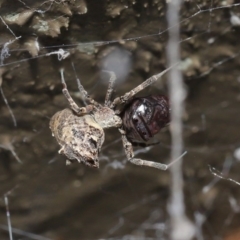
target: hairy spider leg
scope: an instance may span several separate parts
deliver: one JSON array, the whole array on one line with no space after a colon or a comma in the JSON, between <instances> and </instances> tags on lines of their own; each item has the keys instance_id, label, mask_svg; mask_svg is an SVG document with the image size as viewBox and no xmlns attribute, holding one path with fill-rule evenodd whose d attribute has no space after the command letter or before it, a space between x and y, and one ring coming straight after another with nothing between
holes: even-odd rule
<instances>
[{"instance_id":1,"label":"hairy spider leg","mask_svg":"<svg viewBox=\"0 0 240 240\"><path fill-rule=\"evenodd\" d=\"M106 95L105 100L104 106L109 107L111 106L111 99L114 88L114 85L116 80L116 76L114 72L112 71L103 70L103 72L105 72L109 73L110 77L107 91Z\"/></svg>"},{"instance_id":2,"label":"hairy spider leg","mask_svg":"<svg viewBox=\"0 0 240 240\"><path fill-rule=\"evenodd\" d=\"M76 72L75 67L72 61L72 66L74 70L75 75L78 87L79 90L84 102L87 101L88 103L89 105L89 103L97 107L101 106L100 105L99 103L94 100L94 99L90 97L88 93L84 88L80 81L80 80L77 75ZM87 105L86 102L85 105Z\"/></svg>"},{"instance_id":3,"label":"hairy spider leg","mask_svg":"<svg viewBox=\"0 0 240 240\"><path fill-rule=\"evenodd\" d=\"M171 69L175 67L175 66L179 64L180 63L177 63L169 67L160 73L155 75L154 75L146 80L141 84L136 87L130 91L126 93L122 96L118 97L114 99L111 105L111 108L115 108L116 105L120 104L125 103L135 95L142 90L151 85L157 81L166 73Z\"/></svg>"},{"instance_id":4,"label":"hairy spider leg","mask_svg":"<svg viewBox=\"0 0 240 240\"><path fill-rule=\"evenodd\" d=\"M133 164L141 166L146 166L156 168L162 170L167 170L168 166L168 165L155 162L151 161L149 161L137 158L134 158L134 154L132 144L128 141L126 136L124 132L120 131L121 135L122 133L122 138L123 146L125 151L126 157L127 155L127 160Z\"/></svg>"},{"instance_id":5,"label":"hairy spider leg","mask_svg":"<svg viewBox=\"0 0 240 240\"><path fill-rule=\"evenodd\" d=\"M64 77L64 73L63 75L64 70L62 69L60 69L61 79L63 86L63 87L62 91L67 100L69 104L71 109L78 115L83 115L89 113L93 111L94 107L93 105L88 105L85 107L80 107L82 108L78 107L78 106L72 98L68 91L66 83Z\"/></svg>"},{"instance_id":6,"label":"hairy spider leg","mask_svg":"<svg viewBox=\"0 0 240 240\"><path fill-rule=\"evenodd\" d=\"M173 164L177 161L181 159L187 152L186 151L179 157L168 164L164 164L152 161L140 159L141 158L134 158L134 154L133 149L131 142L129 142L125 134L125 132L124 130L120 128L119 130L121 134L122 138L122 140L126 156L127 156L127 160L133 164L140 166L144 166L151 167L162 170L166 170Z\"/></svg>"}]
</instances>

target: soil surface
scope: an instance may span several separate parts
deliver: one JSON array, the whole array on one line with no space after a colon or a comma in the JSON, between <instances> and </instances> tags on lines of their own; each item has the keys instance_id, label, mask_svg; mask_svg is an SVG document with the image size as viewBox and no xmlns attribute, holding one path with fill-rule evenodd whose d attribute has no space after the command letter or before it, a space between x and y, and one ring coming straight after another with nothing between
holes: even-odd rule
<instances>
[{"instance_id":1,"label":"soil surface","mask_svg":"<svg viewBox=\"0 0 240 240\"><path fill-rule=\"evenodd\" d=\"M9 239L4 196L8 197L14 239L51 239L58 240L69 239L73 240L104 239L169 239L169 219L167 207L170 192L169 187L171 181L169 172L132 165L126 161L119 132L115 129L106 130L106 139L100 155L100 169L92 169L80 164L65 165L66 158L58 154L59 147L49 128L49 119L57 112L69 106L62 92L62 87L59 70L64 67L65 78L71 95L79 105L83 105L77 86L75 73L72 67L74 63L77 75L85 88L96 101L104 103L109 74L101 70L107 69L116 73L118 80L115 87L115 96L119 96L136 86L152 75L160 72L166 68L166 46L168 38L166 17L167 3L163 1L104 0L34 1L0 0L0 45L1 49L0 68L0 197L0 240ZM219 1L184 1L181 10L181 64L187 93L184 116L184 136L185 148L188 152L183 161L184 189L186 215L196 224L199 233L197 239L238 239L240 220L239 210L240 186L232 182L217 178L209 171L209 166L214 167L229 178L239 181L240 163L240 123L240 28L239 19L240 7L235 0ZM135 148L139 158L168 163L171 149L171 140L168 127L153 139L161 144L146 148ZM159 93L168 95L167 78L161 80L138 95L142 96ZM6 104L7 100L15 119L16 124Z\"/></svg>"}]
</instances>

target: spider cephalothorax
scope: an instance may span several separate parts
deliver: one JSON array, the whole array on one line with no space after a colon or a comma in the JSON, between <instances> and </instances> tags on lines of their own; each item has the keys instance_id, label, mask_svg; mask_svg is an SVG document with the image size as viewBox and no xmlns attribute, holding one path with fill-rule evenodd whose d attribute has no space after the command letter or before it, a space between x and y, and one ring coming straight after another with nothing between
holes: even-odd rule
<instances>
[{"instance_id":1,"label":"spider cephalothorax","mask_svg":"<svg viewBox=\"0 0 240 240\"><path fill-rule=\"evenodd\" d=\"M61 72L63 87L63 92L69 103L71 109L65 109L56 113L51 119L50 123L50 127L53 136L54 136L61 147L59 151L60 154L64 154L68 159L67 164L74 160L92 167L99 167L99 163L98 156L105 138L103 129L113 127L117 127L121 133L123 145L127 158L131 163L142 166L147 166L156 168L166 170L168 166L160 163L134 158L132 144L128 139L126 135L119 111L116 109L118 105L128 103L133 97L137 93L155 82L172 67L170 67L162 72L151 77L138 86L122 96L111 101L111 97L113 90L113 86L116 79L114 74L110 71L111 75L104 105L98 103L90 97L84 89L79 80L77 78L78 87L83 98L88 105L84 107L78 107L70 95L67 89L63 74L63 69ZM165 113L164 118L168 119L168 115ZM162 124L160 124L159 129L155 128L159 131ZM159 114L158 110L155 114ZM166 123L169 120L165 120Z\"/></svg>"}]
</instances>

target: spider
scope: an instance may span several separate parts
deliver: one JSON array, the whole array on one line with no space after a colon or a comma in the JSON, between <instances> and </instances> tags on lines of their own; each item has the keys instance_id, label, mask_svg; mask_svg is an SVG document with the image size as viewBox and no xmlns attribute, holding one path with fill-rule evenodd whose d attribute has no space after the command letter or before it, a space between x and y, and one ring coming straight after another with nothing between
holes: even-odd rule
<instances>
[{"instance_id":1,"label":"spider","mask_svg":"<svg viewBox=\"0 0 240 240\"><path fill-rule=\"evenodd\" d=\"M116 80L116 75L112 72L110 72L110 78L104 105L100 104L90 97L78 78L77 80L78 88L84 100L88 105L84 107L79 107L69 94L66 83L64 78L63 69L60 70L63 87L62 91L68 102L70 107L56 113L50 120L50 127L53 136L54 136L61 147L58 154L64 154L68 159L66 163L69 164L75 160L88 166L92 167L99 168L99 163L98 156L105 138L104 131L105 128L115 127L118 128L121 135L123 145L128 161L135 165L152 167L163 170L167 170L172 163L168 165L152 161L145 160L134 157L133 147L126 134L121 117L121 112L117 110L117 106L129 103L137 93L144 89L158 80L168 71L176 65L173 65L160 73L155 75L144 81L144 82L122 96L118 97L111 101L111 97L113 92L113 87Z\"/></svg>"},{"instance_id":2,"label":"spider","mask_svg":"<svg viewBox=\"0 0 240 240\"><path fill-rule=\"evenodd\" d=\"M133 145L143 146L146 147L146 146L158 144L160 142L147 144L146 142L148 141L164 127L170 122L170 109L169 102L167 97L162 95L151 95L149 96L133 98L124 108L120 115L122 120L122 128L125 130L127 138Z\"/></svg>"}]
</instances>

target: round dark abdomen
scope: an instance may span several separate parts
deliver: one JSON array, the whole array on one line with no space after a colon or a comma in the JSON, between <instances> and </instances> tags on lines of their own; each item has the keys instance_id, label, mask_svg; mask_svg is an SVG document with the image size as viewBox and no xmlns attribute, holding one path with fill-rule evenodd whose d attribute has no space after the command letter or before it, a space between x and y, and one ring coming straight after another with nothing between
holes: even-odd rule
<instances>
[{"instance_id":1,"label":"round dark abdomen","mask_svg":"<svg viewBox=\"0 0 240 240\"><path fill-rule=\"evenodd\" d=\"M134 142L146 142L156 134L164 127L170 122L170 109L168 99L167 97L159 95L152 95L154 96L141 97L132 99L129 104L127 104L121 114L122 119L123 123L123 127L126 132L126 135L129 141Z\"/></svg>"}]
</instances>

